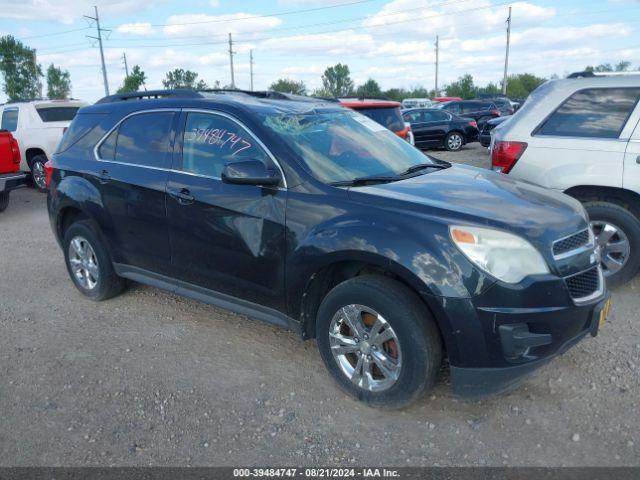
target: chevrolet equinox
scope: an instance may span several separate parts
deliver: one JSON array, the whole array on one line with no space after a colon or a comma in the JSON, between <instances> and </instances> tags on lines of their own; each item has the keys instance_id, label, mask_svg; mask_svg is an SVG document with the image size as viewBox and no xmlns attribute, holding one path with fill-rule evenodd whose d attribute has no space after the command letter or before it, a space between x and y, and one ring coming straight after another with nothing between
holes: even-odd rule
<instances>
[{"instance_id":1,"label":"chevrolet equinox","mask_svg":"<svg viewBox=\"0 0 640 480\"><path fill-rule=\"evenodd\" d=\"M267 92L173 90L114 95L81 109L45 170L51 226L62 249L69 274L78 291L93 300L104 300L122 292L127 280L145 283L294 330L305 339L315 338L326 368L344 391L373 407L399 408L417 399L433 385L445 355L450 366L452 389L460 395L477 396L513 388L527 375L589 334L595 336L610 307L593 233L579 201L493 172L432 159L367 117L331 101Z\"/></svg>"}]
</instances>

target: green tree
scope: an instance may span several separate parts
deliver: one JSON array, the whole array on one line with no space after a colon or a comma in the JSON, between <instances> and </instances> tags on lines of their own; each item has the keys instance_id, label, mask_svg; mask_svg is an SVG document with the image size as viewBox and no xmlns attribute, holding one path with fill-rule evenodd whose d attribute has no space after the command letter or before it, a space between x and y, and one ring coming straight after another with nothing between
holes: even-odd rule
<instances>
[{"instance_id":1,"label":"green tree","mask_svg":"<svg viewBox=\"0 0 640 480\"><path fill-rule=\"evenodd\" d=\"M631 66L631 62L623 60L622 60L615 65L615 71L619 72L623 72L628 71L629 67Z\"/></svg>"},{"instance_id":2,"label":"green tree","mask_svg":"<svg viewBox=\"0 0 640 480\"><path fill-rule=\"evenodd\" d=\"M401 101L405 98L411 97L411 92L408 91L402 88L391 88L383 92L383 96L395 101Z\"/></svg>"},{"instance_id":3,"label":"green tree","mask_svg":"<svg viewBox=\"0 0 640 480\"><path fill-rule=\"evenodd\" d=\"M167 73L164 80L161 81L166 89L185 89L204 90L208 88L206 83L202 80L197 81L198 73L189 70L179 69L175 69L172 71Z\"/></svg>"},{"instance_id":4,"label":"green tree","mask_svg":"<svg viewBox=\"0 0 640 480\"><path fill-rule=\"evenodd\" d=\"M10 101L21 100L31 100L42 96L42 84L41 79L43 76L42 70L36 59L36 51L26 46L8 34L7 36L0 37L0 72L3 76L4 82L3 88L5 93Z\"/></svg>"},{"instance_id":5,"label":"green tree","mask_svg":"<svg viewBox=\"0 0 640 480\"><path fill-rule=\"evenodd\" d=\"M496 96L501 94L501 89L499 85L493 82L489 82L486 86L477 88L477 94L480 95L492 96Z\"/></svg>"},{"instance_id":6,"label":"green tree","mask_svg":"<svg viewBox=\"0 0 640 480\"><path fill-rule=\"evenodd\" d=\"M130 73L125 78L122 86L118 89L118 93L137 92L144 85L147 78L146 75L139 65L134 65Z\"/></svg>"},{"instance_id":7,"label":"green tree","mask_svg":"<svg viewBox=\"0 0 640 480\"><path fill-rule=\"evenodd\" d=\"M322 77L323 91L334 97L342 97L352 95L354 88L354 84L350 76L350 71L348 66L339 63L334 66L327 67Z\"/></svg>"},{"instance_id":8,"label":"green tree","mask_svg":"<svg viewBox=\"0 0 640 480\"><path fill-rule=\"evenodd\" d=\"M50 99L64 99L69 98L71 91L71 81L69 72L54 66L54 64L51 64L47 69L46 77L47 83L47 97Z\"/></svg>"},{"instance_id":9,"label":"green tree","mask_svg":"<svg viewBox=\"0 0 640 480\"><path fill-rule=\"evenodd\" d=\"M356 93L358 97L378 97L382 96L382 92L378 82L371 78L369 78L365 83L361 85L356 89Z\"/></svg>"},{"instance_id":10,"label":"green tree","mask_svg":"<svg viewBox=\"0 0 640 480\"><path fill-rule=\"evenodd\" d=\"M514 98L525 98L534 90L547 80L528 73L521 73L523 74L510 75L507 80L507 96Z\"/></svg>"},{"instance_id":11,"label":"green tree","mask_svg":"<svg viewBox=\"0 0 640 480\"><path fill-rule=\"evenodd\" d=\"M452 96L459 97L463 99L472 99L477 95L477 91L474 83L472 75L466 74L458 78L458 80L446 86L445 88L447 96Z\"/></svg>"},{"instance_id":12,"label":"green tree","mask_svg":"<svg viewBox=\"0 0 640 480\"><path fill-rule=\"evenodd\" d=\"M589 66L585 67L585 71L596 72L612 72L613 68L611 64L607 63L605 64L601 64L594 67L595 66Z\"/></svg>"},{"instance_id":13,"label":"green tree","mask_svg":"<svg viewBox=\"0 0 640 480\"><path fill-rule=\"evenodd\" d=\"M302 95L306 95L307 88L304 81L298 81L291 79L284 78L280 78L269 86L269 90L285 93L288 93Z\"/></svg>"}]
</instances>

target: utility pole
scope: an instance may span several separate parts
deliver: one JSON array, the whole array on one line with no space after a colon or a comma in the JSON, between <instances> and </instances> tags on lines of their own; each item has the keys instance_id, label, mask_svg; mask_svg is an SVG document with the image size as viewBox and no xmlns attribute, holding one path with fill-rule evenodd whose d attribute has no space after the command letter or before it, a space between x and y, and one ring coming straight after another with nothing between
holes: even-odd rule
<instances>
[{"instance_id":1,"label":"utility pole","mask_svg":"<svg viewBox=\"0 0 640 480\"><path fill-rule=\"evenodd\" d=\"M254 89L254 83L253 66L254 62L253 61L253 52L251 48L250 53L250 90L253 91Z\"/></svg>"},{"instance_id":2,"label":"utility pole","mask_svg":"<svg viewBox=\"0 0 640 480\"><path fill-rule=\"evenodd\" d=\"M439 95L438 88L438 79L439 57L439 36L436 36L435 49L435 95L437 96Z\"/></svg>"},{"instance_id":3,"label":"utility pole","mask_svg":"<svg viewBox=\"0 0 640 480\"><path fill-rule=\"evenodd\" d=\"M103 47L102 40L102 32L111 30L101 29L100 24L98 10L97 6L94 5L95 17L85 16L85 17L96 22L97 32L97 37L88 36L88 37L98 41L99 45L101 59L103 78L104 85L105 95L109 96L109 88L106 67L104 57Z\"/></svg>"},{"instance_id":4,"label":"utility pole","mask_svg":"<svg viewBox=\"0 0 640 480\"><path fill-rule=\"evenodd\" d=\"M127 60L126 56L126 52L123 52L123 58L124 66L126 77L130 76L129 75Z\"/></svg>"},{"instance_id":5,"label":"utility pole","mask_svg":"<svg viewBox=\"0 0 640 480\"><path fill-rule=\"evenodd\" d=\"M509 7L509 14L506 22L507 24L507 33L506 50L505 59L503 80L502 91L503 95L506 95L507 91L508 62L509 54L510 39L511 19L511 13L512 7Z\"/></svg>"},{"instance_id":6,"label":"utility pole","mask_svg":"<svg viewBox=\"0 0 640 480\"><path fill-rule=\"evenodd\" d=\"M234 89L235 87L234 69L233 58L234 52L232 46L233 48L232 34L230 33L228 34L229 50L230 65L231 81L231 88Z\"/></svg>"}]
</instances>

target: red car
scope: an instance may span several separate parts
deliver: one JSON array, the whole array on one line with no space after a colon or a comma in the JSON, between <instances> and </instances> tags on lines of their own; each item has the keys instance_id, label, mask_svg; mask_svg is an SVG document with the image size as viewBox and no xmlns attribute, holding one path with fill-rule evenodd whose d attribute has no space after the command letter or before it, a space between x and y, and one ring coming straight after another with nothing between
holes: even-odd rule
<instances>
[{"instance_id":1,"label":"red car","mask_svg":"<svg viewBox=\"0 0 640 480\"><path fill-rule=\"evenodd\" d=\"M17 142L9 131L0 130L0 212L4 211L7 207L9 202L9 194L11 190L20 187L25 186L27 182L27 174L19 172L21 157Z\"/></svg>"},{"instance_id":2,"label":"red car","mask_svg":"<svg viewBox=\"0 0 640 480\"><path fill-rule=\"evenodd\" d=\"M401 103L388 100L350 98L340 99L340 104L357 111L365 115L393 132L413 145L414 141L410 124L405 122L401 113Z\"/></svg>"}]
</instances>

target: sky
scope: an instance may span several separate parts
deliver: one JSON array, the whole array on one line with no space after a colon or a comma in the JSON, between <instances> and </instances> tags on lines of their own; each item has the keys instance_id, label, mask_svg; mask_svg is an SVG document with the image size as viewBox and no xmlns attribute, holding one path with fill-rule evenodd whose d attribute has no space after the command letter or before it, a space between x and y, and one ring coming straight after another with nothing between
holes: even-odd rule
<instances>
[{"instance_id":1,"label":"sky","mask_svg":"<svg viewBox=\"0 0 640 480\"><path fill-rule=\"evenodd\" d=\"M284 77L304 81L310 91L321 86L321 75L326 67L340 62L348 65L356 85L372 77L385 89L394 87L435 86L435 37L439 36L439 87L469 72L478 85L501 81L503 75L508 7L512 6L512 20L509 74L528 72L539 76L564 75L591 65L630 60L634 69L640 68L640 0L529 0L510 2L499 0L120 0L97 2L103 32L106 67L111 94L121 85L125 75L123 53L130 68L137 64L147 73L147 89L161 88L165 73L175 68L194 69L209 85L218 79L222 85L230 83L228 34L232 33L236 87L250 88L249 52L253 50L255 90L266 89L274 80ZM83 16L94 16L94 0L0 0L0 34L11 34L35 50L44 70L51 63L70 71L73 97L93 102L105 95L97 42L87 36L96 36L95 22Z\"/></svg>"}]
</instances>

